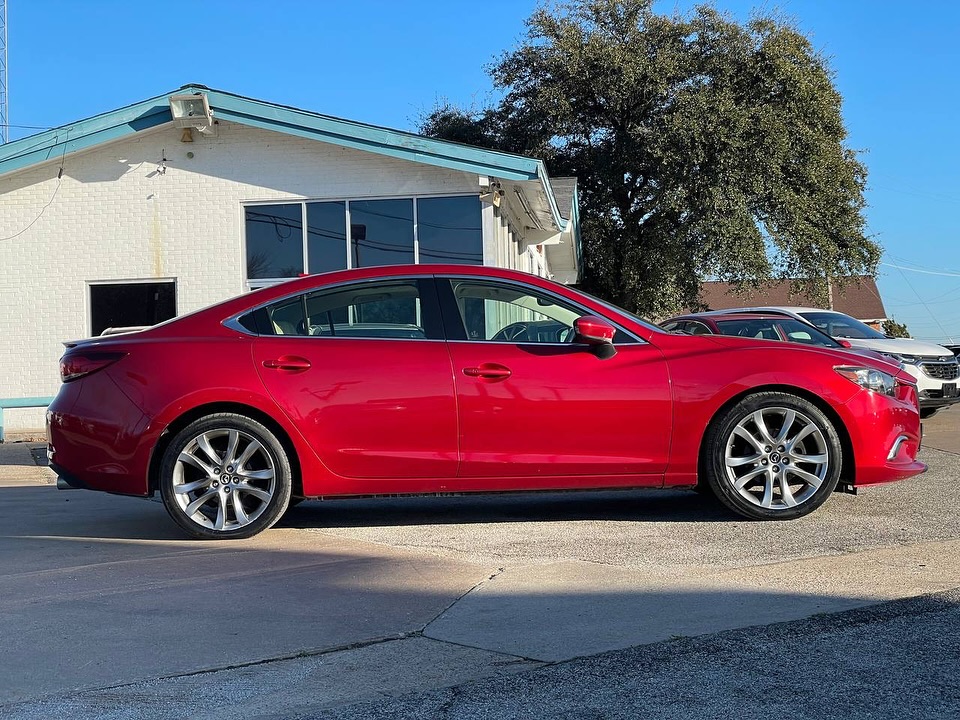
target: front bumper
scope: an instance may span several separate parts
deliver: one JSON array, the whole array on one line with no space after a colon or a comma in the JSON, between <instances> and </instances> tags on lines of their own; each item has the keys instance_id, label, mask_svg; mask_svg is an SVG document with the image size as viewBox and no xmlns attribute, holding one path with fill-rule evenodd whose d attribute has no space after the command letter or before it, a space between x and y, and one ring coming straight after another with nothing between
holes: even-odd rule
<instances>
[{"instance_id":1,"label":"front bumper","mask_svg":"<svg viewBox=\"0 0 960 720\"><path fill-rule=\"evenodd\" d=\"M866 390L859 392L844 405L843 410L848 417L843 419L850 435L854 455L855 475L853 484L857 487L900 480L920 474L928 467L917 459L922 437L921 425L917 405L917 397L912 385L898 385L898 397L891 397Z\"/></svg>"},{"instance_id":2,"label":"front bumper","mask_svg":"<svg viewBox=\"0 0 960 720\"><path fill-rule=\"evenodd\" d=\"M929 390L922 390L918 392L920 409L928 409L941 408L953 405L960 402L960 395L954 395L946 396L942 389L933 389Z\"/></svg>"},{"instance_id":3,"label":"front bumper","mask_svg":"<svg viewBox=\"0 0 960 720\"><path fill-rule=\"evenodd\" d=\"M917 365L903 363L903 369L915 379L918 391L919 404L921 409L941 408L960 402L960 367L952 363L928 362L923 362ZM925 365L934 375L928 374Z\"/></svg>"}]
</instances>

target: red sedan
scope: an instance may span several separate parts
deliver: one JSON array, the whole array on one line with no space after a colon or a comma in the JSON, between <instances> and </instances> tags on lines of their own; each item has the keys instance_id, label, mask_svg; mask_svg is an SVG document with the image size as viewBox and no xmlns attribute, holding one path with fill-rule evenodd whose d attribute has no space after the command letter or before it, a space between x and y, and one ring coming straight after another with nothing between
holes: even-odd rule
<instances>
[{"instance_id":1,"label":"red sedan","mask_svg":"<svg viewBox=\"0 0 960 720\"><path fill-rule=\"evenodd\" d=\"M527 274L481 267L417 265L353 270L308 277L247 294L140 332L74 343L61 359L62 388L48 412L49 457L61 486L143 496L159 492L170 515L185 531L199 538L244 538L269 528L296 498L593 488L707 486L733 511L750 518L788 519L812 512L835 491L914 476L926 469L916 458L921 438L915 384L898 366L840 351L736 337L675 335L583 293Z\"/></svg>"}]
</instances>

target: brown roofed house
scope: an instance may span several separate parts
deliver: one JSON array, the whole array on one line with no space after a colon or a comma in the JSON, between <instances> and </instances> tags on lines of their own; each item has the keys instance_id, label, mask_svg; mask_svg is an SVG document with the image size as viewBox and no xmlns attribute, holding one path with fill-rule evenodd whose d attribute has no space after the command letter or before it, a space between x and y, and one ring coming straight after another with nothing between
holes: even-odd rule
<instances>
[{"instance_id":1,"label":"brown roofed house","mask_svg":"<svg viewBox=\"0 0 960 720\"><path fill-rule=\"evenodd\" d=\"M702 284L701 299L710 311L742 307L791 306L819 307L823 304L803 293L792 292L790 280L782 280L757 289L748 289L740 294L735 293L732 284L724 282L706 282ZM834 285L832 289L832 307L828 308L848 315L878 329L887 318L883 303L874 279L868 275L857 278L850 278L842 288Z\"/></svg>"}]
</instances>

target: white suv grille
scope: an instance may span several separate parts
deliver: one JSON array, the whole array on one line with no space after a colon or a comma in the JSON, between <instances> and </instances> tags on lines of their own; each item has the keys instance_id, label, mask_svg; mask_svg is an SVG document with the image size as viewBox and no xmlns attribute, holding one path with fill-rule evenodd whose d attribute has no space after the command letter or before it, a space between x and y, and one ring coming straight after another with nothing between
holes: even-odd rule
<instances>
[{"instance_id":1,"label":"white suv grille","mask_svg":"<svg viewBox=\"0 0 960 720\"><path fill-rule=\"evenodd\" d=\"M925 360L919 362L919 366L925 374L932 378L947 381L956 380L960 375L960 366L955 359L948 361L941 361L938 359Z\"/></svg>"}]
</instances>

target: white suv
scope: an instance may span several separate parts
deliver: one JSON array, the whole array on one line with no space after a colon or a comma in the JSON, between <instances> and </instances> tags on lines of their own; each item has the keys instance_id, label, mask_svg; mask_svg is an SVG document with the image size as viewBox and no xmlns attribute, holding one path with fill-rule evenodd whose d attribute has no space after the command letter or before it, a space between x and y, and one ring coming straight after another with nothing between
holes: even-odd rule
<instances>
[{"instance_id":1,"label":"white suv","mask_svg":"<svg viewBox=\"0 0 960 720\"><path fill-rule=\"evenodd\" d=\"M909 338L891 338L859 321L840 312L804 307L763 307L747 309L783 313L812 325L838 340L847 340L854 348L866 348L883 354L901 362L903 368L915 378L918 386L921 417L929 417L942 408L960 401L958 393L958 378L960 374L960 366L953 352L942 346Z\"/></svg>"}]
</instances>

